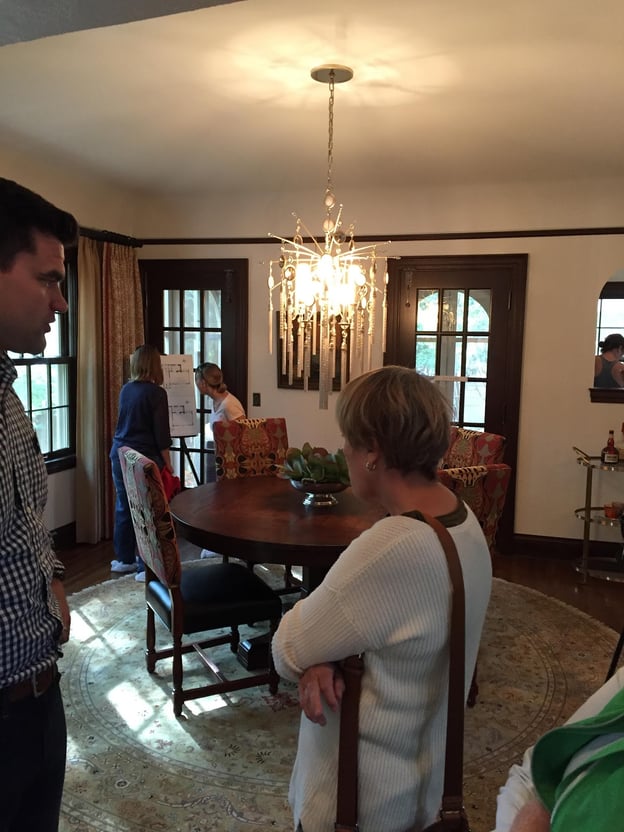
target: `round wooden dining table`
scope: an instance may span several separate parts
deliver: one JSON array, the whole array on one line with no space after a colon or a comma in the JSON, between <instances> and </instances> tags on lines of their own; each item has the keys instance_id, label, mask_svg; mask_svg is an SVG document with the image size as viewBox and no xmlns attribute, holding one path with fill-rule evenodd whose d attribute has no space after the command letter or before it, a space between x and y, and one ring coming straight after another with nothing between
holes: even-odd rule
<instances>
[{"instance_id":1,"label":"round wooden dining table","mask_svg":"<svg viewBox=\"0 0 624 832\"><path fill-rule=\"evenodd\" d=\"M371 507L356 498L349 487L336 495L337 504L329 507L304 506L304 495L293 488L287 479L259 476L219 481L188 489L177 495L170 503L170 509L176 524L177 533L183 538L200 547L255 563L275 563L301 566L303 571L303 590L309 592L321 582L327 571L352 540L387 513L380 507Z\"/></svg>"}]
</instances>

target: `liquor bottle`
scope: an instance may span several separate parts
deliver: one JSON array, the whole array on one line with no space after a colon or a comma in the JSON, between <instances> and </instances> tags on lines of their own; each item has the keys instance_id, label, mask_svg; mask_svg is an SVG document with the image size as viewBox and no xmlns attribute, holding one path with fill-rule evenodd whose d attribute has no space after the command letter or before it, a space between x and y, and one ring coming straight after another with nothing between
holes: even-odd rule
<instances>
[{"instance_id":1,"label":"liquor bottle","mask_svg":"<svg viewBox=\"0 0 624 832\"><path fill-rule=\"evenodd\" d=\"M616 443L616 449L618 450L619 458L619 462L624 462L624 422L621 427L621 437Z\"/></svg>"},{"instance_id":2,"label":"liquor bottle","mask_svg":"<svg viewBox=\"0 0 624 832\"><path fill-rule=\"evenodd\" d=\"M610 429L607 444L602 450L601 455L601 462L604 464L613 465L618 463L619 459L619 455L615 446L614 435L614 431Z\"/></svg>"}]
</instances>

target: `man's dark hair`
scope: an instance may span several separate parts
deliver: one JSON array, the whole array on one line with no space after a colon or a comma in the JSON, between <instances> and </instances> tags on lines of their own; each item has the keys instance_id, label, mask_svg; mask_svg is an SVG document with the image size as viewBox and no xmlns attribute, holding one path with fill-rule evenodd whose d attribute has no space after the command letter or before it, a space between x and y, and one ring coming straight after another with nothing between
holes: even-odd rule
<instances>
[{"instance_id":1,"label":"man's dark hair","mask_svg":"<svg viewBox=\"0 0 624 832\"><path fill-rule=\"evenodd\" d=\"M6 271L10 269L17 254L23 251L34 253L35 247L33 236L33 230L55 237L66 247L74 246L77 241L79 227L75 218L70 214L58 208L39 195L11 180L0 178L0 270Z\"/></svg>"}]
</instances>

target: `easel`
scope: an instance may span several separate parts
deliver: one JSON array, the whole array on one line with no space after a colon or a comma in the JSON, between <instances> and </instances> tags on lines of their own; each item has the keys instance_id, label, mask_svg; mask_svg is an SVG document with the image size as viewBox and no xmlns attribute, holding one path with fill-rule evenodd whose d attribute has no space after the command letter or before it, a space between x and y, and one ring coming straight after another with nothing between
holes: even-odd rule
<instances>
[{"instance_id":1,"label":"easel","mask_svg":"<svg viewBox=\"0 0 624 832\"><path fill-rule=\"evenodd\" d=\"M195 467L188 447L185 440L184 435L179 437L180 443L180 447L182 455L185 456L195 480L196 485L200 485L200 479L198 475Z\"/></svg>"}]
</instances>

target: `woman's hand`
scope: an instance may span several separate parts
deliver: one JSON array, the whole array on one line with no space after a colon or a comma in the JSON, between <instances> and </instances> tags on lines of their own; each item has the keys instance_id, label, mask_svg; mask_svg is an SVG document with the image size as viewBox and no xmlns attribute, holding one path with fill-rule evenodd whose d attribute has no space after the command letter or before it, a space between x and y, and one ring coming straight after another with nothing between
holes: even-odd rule
<instances>
[{"instance_id":1,"label":"woman's hand","mask_svg":"<svg viewBox=\"0 0 624 832\"><path fill-rule=\"evenodd\" d=\"M298 688L300 705L307 718L313 722L322 726L326 724L326 720L323 710L323 698L332 711L337 711L345 688L343 676L338 666L333 663L324 663L309 667L300 678L298 684Z\"/></svg>"},{"instance_id":2,"label":"woman's hand","mask_svg":"<svg viewBox=\"0 0 624 832\"><path fill-rule=\"evenodd\" d=\"M533 800L526 804L518 813L510 829L510 832L548 832L550 829L550 814L539 801Z\"/></svg>"}]
</instances>

